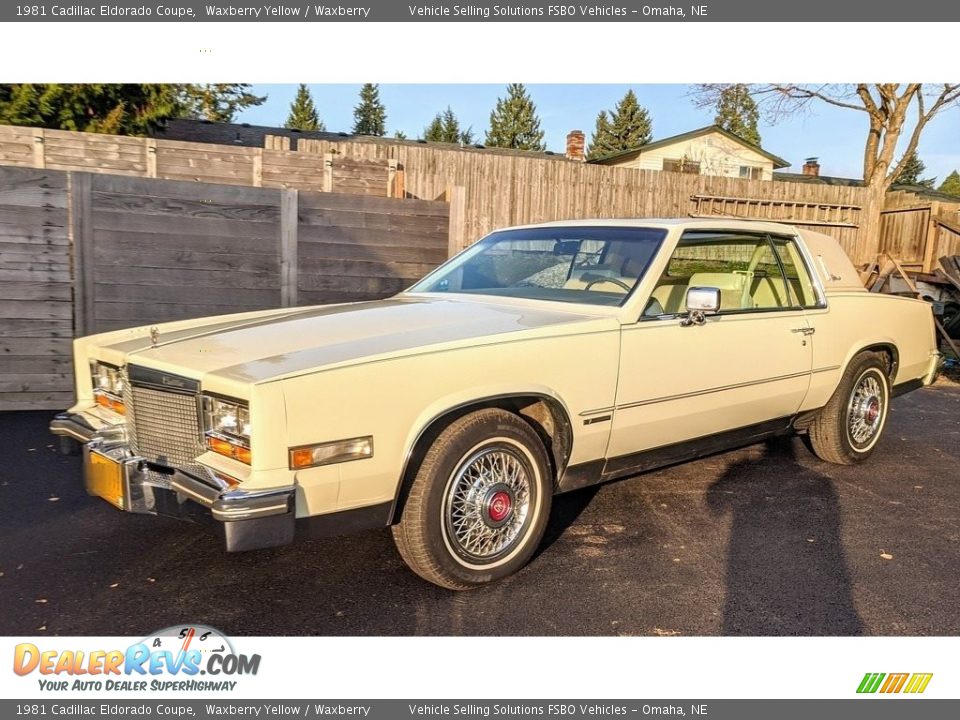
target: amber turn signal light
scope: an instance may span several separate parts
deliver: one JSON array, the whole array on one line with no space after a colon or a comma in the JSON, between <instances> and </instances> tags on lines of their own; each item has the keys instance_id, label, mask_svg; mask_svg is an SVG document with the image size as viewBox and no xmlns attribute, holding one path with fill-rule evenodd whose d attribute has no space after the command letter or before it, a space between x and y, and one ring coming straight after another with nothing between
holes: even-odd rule
<instances>
[{"instance_id":1,"label":"amber turn signal light","mask_svg":"<svg viewBox=\"0 0 960 720\"><path fill-rule=\"evenodd\" d=\"M373 440L371 436L367 436L312 445L289 448L289 469L301 469L373 457Z\"/></svg>"},{"instance_id":2,"label":"amber turn signal light","mask_svg":"<svg viewBox=\"0 0 960 720\"><path fill-rule=\"evenodd\" d=\"M219 437L210 436L206 437L207 447L212 451L227 457L232 458L249 465L252 457L250 449L238 444Z\"/></svg>"},{"instance_id":3,"label":"amber turn signal light","mask_svg":"<svg viewBox=\"0 0 960 720\"><path fill-rule=\"evenodd\" d=\"M126 413L124 402L103 394L96 394L95 401L97 405L105 408L122 415Z\"/></svg>"}]
</instances>

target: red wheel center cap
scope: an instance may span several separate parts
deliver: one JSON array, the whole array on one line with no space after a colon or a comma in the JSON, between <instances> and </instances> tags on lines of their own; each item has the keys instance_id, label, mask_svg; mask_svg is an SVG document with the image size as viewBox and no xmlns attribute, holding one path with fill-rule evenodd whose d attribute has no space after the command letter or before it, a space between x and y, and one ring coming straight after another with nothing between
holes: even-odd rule
<instances>
[{"instance_id":1,"label":"red wheel center cap","mask_svg":"<svg viewBox=\"0 0 960 720\"><path fill-rule=\"evenodd\" d=\"M494 522L500 522L508 516L511 510L512 502L508 492L500 491L493 495L488 506L488 512L490 519Z\"/></svg>"},{"instance_id":2,"label":"red wheel center cap","mask_svg":"<svg viewBox=\"0 0 960 720\"><path fill-rule=\"evenodd\" d=\"M879 401L875 398L871 398L868 404L865 414L865 419L867 423L872 424L878 417L880 409Z\"/></svg>"}]
</instances>

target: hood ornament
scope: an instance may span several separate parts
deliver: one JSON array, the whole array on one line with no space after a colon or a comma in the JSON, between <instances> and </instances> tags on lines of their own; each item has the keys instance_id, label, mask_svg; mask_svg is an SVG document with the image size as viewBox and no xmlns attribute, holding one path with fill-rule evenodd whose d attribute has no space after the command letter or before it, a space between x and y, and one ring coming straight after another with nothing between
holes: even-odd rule
<instances>
[{"instance_id":1,"label":"hood ornament","mask_svg":"<svg viewBox=\"0 0 960 720\"><path fill-rule=\"evenodd\" d=\"M149 331L151 342L152 347L156 347L158 343L159 337L159 330L156 326L152 326Z\"/></svg>"}]
</instances>

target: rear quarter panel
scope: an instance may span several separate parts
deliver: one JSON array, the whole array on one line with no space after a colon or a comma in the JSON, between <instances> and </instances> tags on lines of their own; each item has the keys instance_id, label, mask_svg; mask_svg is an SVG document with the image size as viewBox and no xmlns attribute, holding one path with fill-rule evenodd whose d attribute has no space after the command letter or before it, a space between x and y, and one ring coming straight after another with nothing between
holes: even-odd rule
<instances>
[{"instance_id":1,"label":"rear quarter panel","mask_svg":"<svg viewBox=\"0 0 960 720\"><path fill-rule=\"evenodd\" d=\"M894 385L922 378L929 368L930 356L937 347L931 307L927 302L896 296L871 293L862 290L827 294L827 309L810 311L808 319L817 332L812 336L813 350L813 374L810 388L802 410L813 409L824 406L838 385L845 368L853 357L864 349L876 345L890 345L896 348L899 362Z\"/></svg>"}]
</instances>

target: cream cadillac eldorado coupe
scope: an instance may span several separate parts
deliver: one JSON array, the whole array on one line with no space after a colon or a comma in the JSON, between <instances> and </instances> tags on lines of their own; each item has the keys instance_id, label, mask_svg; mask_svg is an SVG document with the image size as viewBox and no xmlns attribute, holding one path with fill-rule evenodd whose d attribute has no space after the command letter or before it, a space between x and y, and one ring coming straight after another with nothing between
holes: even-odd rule
<instances>
[{"instance_id":1,"label":"cream cadillac eldorado coupe","mask_svg":"<svg viewBox=\"0 0 960 720\"><path fill-rule=\"evenodd\" d=\"M50 424L53 433L83 443L86 489L126 512L202 517L221 530L228 552L279 546L304 537L390 526L399 552L414 572L445 588L466 589L502 578L527 564L544 534L553 495L786 433L805 433L814 452L827 462L850 464L867 459L883 433L892 397L934 382L940 361L930 306L918 300L867 293L841 247L827 236L774 223L722 220L571 221L505 229L490 234L398 296L373 302L250 312L111 332L75 340L77 404Z\"/></svg>"}]
</instances>

